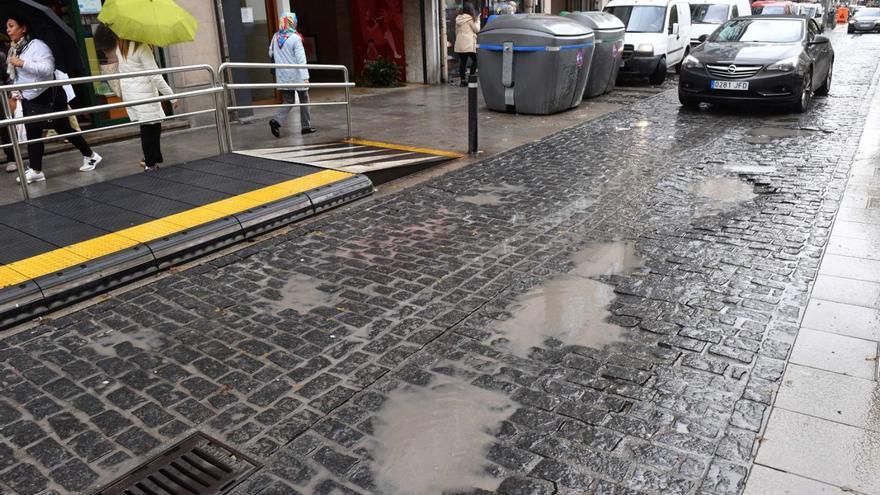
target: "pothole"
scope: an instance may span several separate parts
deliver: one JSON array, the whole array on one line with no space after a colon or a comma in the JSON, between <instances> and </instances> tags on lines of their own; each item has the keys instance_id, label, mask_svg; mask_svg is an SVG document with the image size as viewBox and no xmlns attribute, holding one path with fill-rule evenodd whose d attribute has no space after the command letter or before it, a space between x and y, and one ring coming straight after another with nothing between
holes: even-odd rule
<instances>
[{"instance_id":1,"label":"pothole","mask_svg":"<svg viewBox=\"0 0 880 495\"><path fill-rule=\"evenodd\" d=\"M608 308L614 297L613 287L595 279L600 276L629 273L644 265L636 253L634 243L630 241L613 242L594 244L575 254L572 258L576 268L571 272L554 278L517 298L512 317L500 323L497 330L505 336L505 344L514 355L527 357L533 347L539 347L547 338L555 338L568 345L578 345L598 349L624 340L626 330L605 320L610 316Z\"/></svg>"},{"instance_id":2,"label":"pothole","mask_svg":"<svg viewBox=\"0 0 880 495\"><path fill-rule=\"evenodd\" d=\"M806 128L798 128L782 127L767 126L750 129L746 132L745 142L752 144L769 144L775 140L790 137L797 137L812 132L818 131L820 129Z\"/></svg>"},{"instance_id":3,"label":"pothole","mask_svg":"<svg viewBox=\"0 0 880 495\"><path fill-rule=\"evenodd\" d=\"M699 196L710 200L720 206L743 202L753 199L757 196L754 191L754 187L747 183L733 178L725 177L717 177L700 182L692 187L693 193Z\"/></svg>"},{"instance_id":4,"label":"pothole","mask_svg":"<svg viewBox=\"0 0 880 495\"><path fill-rule=\"evenodd\" d=\"M494 492L501 480L489 475L485 469L487 451L494 441L493 431L509 416L514 405L504 394L476 387L460 378L443 376L426 388L410 388L398 389L391 393L374 423L376 443L372 468L380 492L389 494L446 493L461 490L480 489Z\"/></svg>"}]
</instances>

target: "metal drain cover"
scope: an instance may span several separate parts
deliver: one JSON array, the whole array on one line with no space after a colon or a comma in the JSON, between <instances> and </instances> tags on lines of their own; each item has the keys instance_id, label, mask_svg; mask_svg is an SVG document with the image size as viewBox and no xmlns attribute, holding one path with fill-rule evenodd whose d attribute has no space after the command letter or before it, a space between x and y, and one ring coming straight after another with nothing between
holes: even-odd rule
<instances>
[{"instance_id":1,"label":"metal drain cover","mask_svg":"<svg viewBox=\"0 0 880 495\"><path fill-rule=\"evenodd\" d=\"M260 468L260 464L236 450L202 433L197 432L98 491L95 495L210 495L226 493Z\"/></svg>"}]
</instances>

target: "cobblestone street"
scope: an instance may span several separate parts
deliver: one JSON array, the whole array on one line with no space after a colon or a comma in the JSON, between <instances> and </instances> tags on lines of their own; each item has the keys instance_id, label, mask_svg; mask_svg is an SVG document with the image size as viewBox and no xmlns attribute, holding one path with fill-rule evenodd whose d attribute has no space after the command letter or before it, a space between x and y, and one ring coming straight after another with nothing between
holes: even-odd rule
<instances>
[{"instance_id":1,"label":"cobblestone street","mask_svg":"<svg viewBox=\"0 0 880 495\"><path fill-rule=\"evenodd\" d=\"M264 466L235 490L237 494L455 493L460 494L735 494L743 491L768 411L778 388L837 212L880 73L880 37L829 33L837 55L831 92L803 116L781 111L680 107L674 89L419 185L329 214L315 222L35 326L3 335L0 345L0 494L91 493L196 430L211 435L255 458Z\"/></svg>"}]
</instances>

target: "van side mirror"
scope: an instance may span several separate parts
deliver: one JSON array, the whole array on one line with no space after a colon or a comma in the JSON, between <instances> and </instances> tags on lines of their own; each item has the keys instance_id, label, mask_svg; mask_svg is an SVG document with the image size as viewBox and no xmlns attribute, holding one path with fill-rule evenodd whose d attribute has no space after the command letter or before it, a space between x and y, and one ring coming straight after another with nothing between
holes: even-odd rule
<instances>
[{"instance_id":1,"label":"van side mirror","mask_svg":"<svg viewBox=\"0 0 880 495\"><path fill-rule=\"evenodd\" d=\"M669 30L669 34L674 35L678 35L679 33L679 24L675 22Z\"/></svg>"},{"instance_id":2,"label":"van side mirror","mask_svg":"<svg viewBox=\"0 0 880 495\"><path fill-rule=\"evenodd\" d=\"M704 34L698 37L698 39L699 43L703 43L708 39L708 35L706 34Z\"/></svg>"},{"instance_id":3,"label":"van side mirror","mask_svg":"<svg viewBox=\"0 0 880 495\"><path fill-rule=\"evenodd\" d=\"M822 35L818 35L808 44L813 45L825 44L829 43L829 39L826 36Z\"/></svg>"}]
</instances>

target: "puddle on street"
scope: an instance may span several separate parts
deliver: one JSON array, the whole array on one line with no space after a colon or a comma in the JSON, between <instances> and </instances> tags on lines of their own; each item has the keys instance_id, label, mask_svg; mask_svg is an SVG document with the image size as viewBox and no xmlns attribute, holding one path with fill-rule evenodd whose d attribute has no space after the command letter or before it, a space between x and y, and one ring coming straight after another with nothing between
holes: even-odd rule
<instances>
[{"instance_id":1,"label":"puddle on street","mask_svg":"<svg viewBox=\"0 0 880 495\"><path fill-rule=\"evenodd\" d=\"M424 389L399 389L391 393L375 422L376 444L372 469L380 492L390 494L442 493L477 488L491 491L496 489L501 481L485 473L481 467L486 464L486 452L494 440L492 433L510 414L514 405L503 393L477 388L460 378L442 377Z\"/></svg>"},{"instance_id":2,"label":"puddle on street","mask_svg":"<svg viewBox=\"0 0 880 495\"><path fill-rule=\"evenodd\" d=\"M513 193L517 193L525 191L525 186L502 183L502 184L483 187L479 188L479 193L472 195L457 196L455 199L460 202L464 202L481 206L490 205L499 205L504 196Z\"/></svg>"},{"instance_id":3,"label":"puddle on street","mask_svg":"<svg viewBox=\"0 0 880 495\"><path fill-rule=\"evenodd\" d=\"M745 141L751 144L770 144L773 140L788 137L796 137L812 130L805 129L778 127L758 127L747 131Z\"/></svg>"},{"instance_id":4,"label":"puddle on street","mask_svg":"<svg viewBox=\"0 0 880 495\"><path fill-rule=\"evenodd\" d=\"M272 306L278 311L282 311L288 309L293 309L302 314L304 314L315 308L328 305L332 302L332 295L317 289L324 283L320 280L304 274L294 273L287 281L281 291L281 300L271 302Z\"/></svg>"},{"instance_id":5,"label":"puddle on street","mask_svg":"<svg viewBox=\"0 0 880 495\"><path fill-rule=\"evenodd\" d=\"M776 167L771 166L751 165L725 165L724 169L731 172L741 174L752 174L756 175L761 174L769 174L776 171Z\"/></svg>"},{"instance_id":6,"label":"puddle on street","mask_svg":"<svg viewBox=\"0 0 880 495\"><path fill-rule=\"evenodd\" d=\"M158 350L169 344L170 340L168 336L148 327L139 327L135 329L129 329L125 331L109 330L97 333L91 336L92 341L87 345L96 352L101 355L113 357L117 355L113 348L115 346L122 343L130 343L138 347L150 350Z\"/></svg>"},{"instance_id":7,"label":"puddle on street","mask_svg":"<svg viewBox=\"0 0 880 495\"><path fill-rule=\"evenodd\" d=\"M753 186L737 179L726 177L717 177L702 182L694 186L691 190L697 195L706 198L718 203L722 206L727 204L747 201L756 197Z\"/></svg>"},{"instance_id":8,"label":"puddle on street","mask_svg":"<svg viewBox=\"0 0 880 495\"><path fill-rule=\"evenodd\" d=\"M597 276L629 273L641 267L643 263L636 253L634 243L629 241L594 244L572 256L575 268L572 272L555 278L519 297L511 318L502 322L497 328L508 339L511 352L519 356L527 357L531 348L540 346L548 338L553 337L567 344L598 348L622 341L626 330L604 320L610 315L608 308L614 297L613 287L592 278Z\"/></svg>"}]
</instances>

